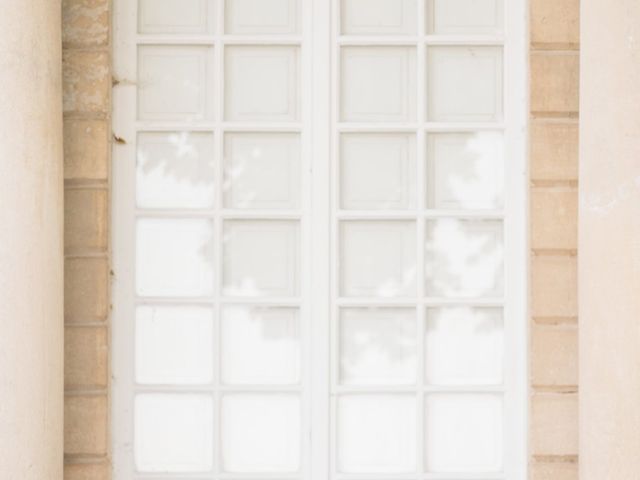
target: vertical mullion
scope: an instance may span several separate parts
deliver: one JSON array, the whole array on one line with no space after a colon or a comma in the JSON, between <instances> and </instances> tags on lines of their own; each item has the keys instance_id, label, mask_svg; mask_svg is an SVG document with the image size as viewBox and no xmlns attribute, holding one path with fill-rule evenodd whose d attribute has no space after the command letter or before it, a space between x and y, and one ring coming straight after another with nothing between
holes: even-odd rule
<instances>
[{"instance_id":1,"label":"vertical mullion","mask_svg":"<svg viewBox=\"0 0 640 480\"><path fill-rule=\"evenodd\" d=\"M331 169L329 160L332 156L330 144L332 135L331 106L332 101L330 75L336 75L331 61L333 44L330 40L331 12L331 2L324 0L309 0L312 7L308 28L311 33L312 45L310 53L313 57L310 87L313 114L311 127L312 135L312 185L311 192L312 215L310 244L313 250L310 273L315 282L311 302L311 340L310 351L312 362L310 375L312 379L311 392L312 405L311 436L311 480L327 480L330 476L331 461L330 442L333 430L330 412L330 383L332 377L330 367L330 337L329 320L332 316L331 266L332 250L331 234L332 222L330 187Z\"/></svg>"},{"instance_id":2,"label":"vertical mullion","mask_svg":"<svg viewBox=\"0 0 640 480\"><path fill-rule=\"evenodd\" d=\"M329 22L326 27L330 39L331 75L329 86L331 111L329 120L330 130L330 177L329 184L330 200L329 204L330 212L331 252L328 260L331 265L330 294L330 328L329 343L330 355L329 362L331 366L329 379L330 387L330 404L329 417L331 436L329 444L330 452L330 478L335 478L338 472L337 453L337 415L338 399L337 386L339 382L339 319L340 311L337 300L340 296L339 285L340 285L339 252L341 226L336 214L340 207L340 174L339 161L341 138L336 128L340 120L340 92L341 58L342 52L338 40L341 32L340 25L340 0L331 0L331 13Z\"/></svg>"},{"instance_id":3,"label":"vertical mullion","mask_svg":"<svg viewBox=\"0 0 640 480\"><path fill-rule=\"evenodd\" d=\"M423 300L427 296L424 288L425 270L425 218L423 213L426 208L426 191L428 183L426 181L426 139L425 135L426 97L426 47L423 39L426 34L426 21L425 0L418 0L418 21L417 68L417 119L418 127L416 143L417 147L416 165L417 179L417 209L419 213L416 224L417 230L417 290L418 302L416 307L417 321L417 346L417 384L418 388L417 401L417 425L418 437L416 442L418 451L416 456L418 475L425 472L425 425L424 412L425 398L424 389L425 339L425 325L426 309Z\"/></svg>"},{"instance_id":4,"label":"vertical mullion","mask_svg":"<svg viewBox=\"0 0 640 480\"><path fill-rule=\"evenodd\" d=\"M214 464L213 468L214 474L218 475L222 473L221 460L221 406L222 399L221 388L222 384L221 375L221 351L222 340L221 336L222 312L221 300L222 292L223 231L222 216L224 194L223 190L224 180L224 131L222 127L224 111L224 54L222 38L224 34L225 17L224 8L225 0L217 0L215 9L214 44L213 48L214 62L213 89L214 105L214 170L214 183L216 190L213 220L214 224L214 313L214 332L215 340L212 358L214 363L213 420L214 425L213 460Z\"/></svg>"},{"instance_id":5,"label":"vertical mullion","mask_svg":"<svg viewBox=\"0 0 640 480\"><path fill-rule=\"evenodd\" d=\"M310 37L312 30L311 0L300 0L298 8L301 42L299 49L300 74L299 99L301 110L301 121L302 127L300 132L301 164L299 171L301 211L300 228L301 295L298 312L300 324L301 340L301 373L299 394L301 403L301 440L302 462L301 473L303 478L311 477L312 439L313 431L312 427L311 392L313 377L311 373L314 358L311 354L311 342L313 338L311 331L311 299L312 295L311 282L311 262L313 252L311 247L312 209L311 197L312 185L312 133L310 129L313 122L313 110L310 104L312 98L304 93L310 91L312 58Z\"/></svg>"}]
</instances>

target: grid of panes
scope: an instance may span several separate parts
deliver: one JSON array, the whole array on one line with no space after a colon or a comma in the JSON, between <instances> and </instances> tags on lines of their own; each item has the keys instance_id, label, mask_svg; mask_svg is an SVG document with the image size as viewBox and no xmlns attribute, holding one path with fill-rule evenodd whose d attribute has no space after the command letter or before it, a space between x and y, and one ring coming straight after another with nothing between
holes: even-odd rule
<instances>
[{"instance_id":1,"label":"grid of panes","mask_svg":"<svg viewBox=\"0 0 640 480\"><path fill-rule=\"evenodd\" d=\"M132 405L133 450L131 472L136 479L157 478L304 478L307 446L302 434L308 417L302 344L306 335L305 279L306 264L302 252L308 206L302 195L307 179L304 118L308 113L301 94L303 75L302 2L287 0L137 0L137 94L135 204L135 326L132 330L135 365Z\"/></svg>"},{"instance_id":2,"label":"grid of panes","mask_svg":"<svg viewBox=\"0 0 640 480\"><path fill-rule=\"evenodd\" d=\"M503 437L505 424L503 345L504 278L503 111L503 0L333 0L333 257L335 261L332 292L332 479L498 479L505 478Z\"/></svg>"}]
</instances>

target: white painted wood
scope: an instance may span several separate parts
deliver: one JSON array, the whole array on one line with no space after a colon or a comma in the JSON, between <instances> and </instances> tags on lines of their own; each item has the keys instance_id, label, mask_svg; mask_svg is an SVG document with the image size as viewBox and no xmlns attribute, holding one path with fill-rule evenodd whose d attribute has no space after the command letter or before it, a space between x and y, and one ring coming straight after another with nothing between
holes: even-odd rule
<instances>
[{"instance_id":1,"label":"white painted wood","mask_svg":"<svg viewBox=\"0 0 640 480\"><path fill-rule=\"evenodd\" d=\"M526 172L524 132L526 117L524 2L469 1L253 0L190 0L181 11L169 0L154 11L149 1L115 1L115 49L114 132L126 141L114 149L114 468L116 480L166 478L234 479L363 480L526 479L526 426ZM185 421L148 424L153 415L170 415Z\"/></svg>"}]
</instances>

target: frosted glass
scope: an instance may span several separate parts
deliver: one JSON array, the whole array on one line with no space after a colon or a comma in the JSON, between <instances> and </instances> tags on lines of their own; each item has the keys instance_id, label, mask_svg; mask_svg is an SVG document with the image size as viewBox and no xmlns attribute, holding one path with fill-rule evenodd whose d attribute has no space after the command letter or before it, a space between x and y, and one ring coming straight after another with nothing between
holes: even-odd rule
<instances>
[{"instance_id":1,"label":"frosted glass","mask_svg":"<svg viewBox=\"0 0 640 480\"><path fill-rule=\"evenodd\" d=\"M403 395L387 395L363 394L340 397L337 404L337 454L338 470L342 473L402 473L411 472L416 469L416 449L417 433L415 396Z\"/></svg>"},{"instance_id":2,"label":"frosted glass","mask_svg":"<svg viewBox=\"0 0 640 480\"><path fill-rule=\"evenodd\" d=\"M339 336L340 358L340 376L342 383L354 385L377 385L416 384L416 369L417 331L415 310L407 308L351 308L341 310Z\"/></svg>"},{"instance_id":3,"label":"frosted glass","mask_svg":"<svg viewBox=\"0 0 640 480\"><path fill-rule=\"evenodd\" d=\"M202 472L211 470L213 466L213 401L209 395L183 394L140 394L135 397L134 425L135 429L134 453L137 470L143 472Z\"/></svg>"},{"instance_id":4,"label":"frosted glass","mask_svg":"<svg viewBox=\"0 0 640 480\"><path fill-rule=\"evenodd\" d=\"M460 297L502 296L503 292L504 265L503 240L503 223L499 221L441 219L429 221L427 225L425 267L427 296Z\"/></svg>"},{"instance_id":5,"label":"frosted glass","mask_svg":"<svg viewBox=\"0 0 640 480\"><path fill-rule=\"evenodd\" d=\"M342 121L385 122L414 121L416 116L416 48L402 47L385 47L343 47L341 54L341 76L340 93L341 117Z\"/></svg>"},{"instance_id":6,"label":"frosted glass","mask_svg":"<svg viewBox=\"0 0 640 480\"><path fill-rule=\"evenodd\" d=\"M189 46L157 46L146 45L138 47L138 79L136 83L138 90L138 117L144 120L178 120L183 121L209 119L213 111L212 78L213 51L211 47Z\"/></svg>"},{"instance_id":7,"label":"frosted glass","mask_svg":"<svg viewBox=\"0 0 640 480\"><path fill-rule=\"evenodd\" d=\"M214 23L211 18L214 12L212 0L164 0L160 2L156 0L138 0L138 32L143 33L154 34L168 33L201 34L210 32Z\"/></svg>"},{"instance_id":8,"label":"frosted glass","mask_svg":"<svg viewBox=\"0 0 640 480\"><path fill-rule=\"evenodd\" d=\"M347 134L342 136L340 155L340 187L341 207L347 209L407 209L415 206L416 178L416 165L415 136L406 134Z\"/></svg>"},{"instance_id":9,"label":"frosted glass","mask_svg":"<svg viewBox=\"0 0 640 480\"><path fill-rule=\"evenodd\" d=\"M342 0L341 21L343 34L356 35L369 34L374 35L397 34L415 34L417 25L416 19L417 15L417 0Z\"/></svg>"},{"instance_id":10,"label":"frosted glass","mask_svg":"<svg viewBox=\"0 0 640 480\"><path fill-rule=\"evenodd\" d=\"M214 180L214 172L213 135L205 133L196 133L183 131L166 133L139 133L138 139L136 186L137 206L143 208L209 208L213 206L215 197Z\"/></svg>"},{"instance_id":11,"label":"frosted glass","mask_svg":"<svg viewBox=\"0 0 640 480\"><path fill-rule=\"evenodd\" d=\"M251 473L294 472L300 469L301 441L301 429L300 420L301 412L299 399L296 395L278 394L236 394L224 396L222 402L222 465L225 472Z\"/></svg>"},{"instance_id":12,"label":"frosted glass","mask_svg":"<svg viewBox=\"0 0 640 480\"><path fill-rule=\"evenodd\" d=\"M504 177L503 136L498 132L456 133L431 134L428 136L427 187L427 204L429 208L444 209L501 209L504 203Z\"/></svg>"},{"instance_id":13,"label":"frosted glass","mask_svg":"<svg viewBox=\"0 0 640 480\"><path fill-rule=\"evenodd\" d=\"M502 79L503 72L501 47L434 46L429 48L427 63L428 117L430 121L495 122L502 120L503 114L503 102Z\"/></svg>"},{"instance_id":14,"label":"frosted glass","mask_svg":"<svg viewBox=\"0 0 640 480\"><path fill-rule=\"evenodd\" d=\"M262 209L294 209L299 207L300 191L300 146L298 134L235 133L225 136L225 173L224 196L225 207L243 209L247 208Z\"/></svg>"},{"instance_id":15,"label":"frosted glass","mask_svg":"<svg viewBox=\"0 0 640 480\"><path fill-rule=\"evenodd\" d=\"M212 249L213 235L212 223L208 220L192 219L156 219L146 218L137 220L136 253L136 276L137 294L144 296L180 296L189 297L211 295L213 288Z\"/></svg>"},{"instance_id":16,"label":"frosted glass","mask_svg":"<svg viewBox=\"0 0 640 480\"><path fill-rule=\"evenodd\" d=\"M213 313L210 308L181 306L141 306L136 308L135 362L137 383L143 384L200 384L212 382L213 322Z\"/></svg>"},{"instance_id":17,"label":"frosted glass","mask_svg":"<svg viewBox=\"0 0 640 480\"><path fill-rule=\"evenodd\" d=\"M346 296L362 296L391 297L416 295L416 235L414 222L392 221L353 221L341 223L340 265L341 273L341 293Z\"/></svg>"},{"instance_id":18,"label":"frosted glass","mask_svg":"<svg viewBox=\"0 0 640 480\"><path fill-rule=\"evenodd\" d=\"M450 307L452 308L431 308L427 310L425 346L426 356L425 372L427 383L439 385L497 385L502 383L503 373L503 328L502 309L496 308Z\"/></svg>"},{"instance_id":19,"label":"frosted glass","mask_svg":"<svg viewBox=\"0 0 640 480\"><path fill-rule=\"evenodd\" d=\"M429 32L435 34L500 34L503 27L503 0L427 0L427 23Z\"/></svg>"},{"instance_id":20,"label":"frosted glass","mask_svg":"<svg viewBox=\"0 0 640 480\"><path fill-rule=\"evenodd\" d=\"M426 461L427 471L435 473L462 472L498 472L502 470L503 460L503 423L502 400L500 396L487 394L433 394L427 396L425 417L426 421Z\"/></svg>"},{"instance_id":21,"label":"frosted glass","mask_svg":"<svg viewBox=\"0 0 640 480\"><path fill-rule=\"evenodd\" d=\"M244 307L226 307L223 311L221 330L222 382L229 384L244 384L265 385L292 384L298 382L300 378L300 329L298 311L293 308L276 308Z\"/></svg>"},{"instance_id":22,"label":"frosted glass","mask_svg":"<svg viewBox=\"0 0 640 480\"><path fill-rule=\"evenodd\" d=\"M226 0L225 4L226 26L226 32L232 34L293 34L298 32L299 26L299 0Z\"/></svg>"},{"instance_id":23,"label":"frosted glass","mask_svg":"<svg viewBox=\"0 0 640 480\"><path fill-rule=\"evenodd\" d=\"M264 296L268 295L293 296L297 294L299 289L299 232L298 223L294 221L237 220L226 222L224 230L224 253L223 268L224 294L231 296Z\"/></svg>"},{"instance_id":24,"label":"frosted glass","mask_svg":"<svg viewBox=\"0 0 640 480\"><path fill-rule=\"evenodd\" d=\"M225 48L225 119L232 121L296 121L299 116L299 74L298 47L284 46L233 46Z\"/></svg>"}]
</instances>

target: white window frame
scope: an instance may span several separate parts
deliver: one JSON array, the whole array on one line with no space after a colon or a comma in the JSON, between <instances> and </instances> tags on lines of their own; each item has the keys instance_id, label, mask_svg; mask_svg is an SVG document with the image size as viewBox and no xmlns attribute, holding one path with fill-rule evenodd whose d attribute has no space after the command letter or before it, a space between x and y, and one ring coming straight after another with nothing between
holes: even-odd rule
<instances>
[{"instance_id":1,"label":"white window frame","mask_svg":"<svg viewBox=\"0 0 640 480\"><path fill-rule=\"evenodd\" d=\"M301 211L303 279L301 299L303 338L310 339L303 350L307 368L303 384L305 409L302 477L311 480L327 480L335 463L330 446L334 430L331 404L335 396L332 331L337 321L337 278L333 260L336 256L335 206L337 199L334 177L337 166L337 133L340 128L336 90L339 83L337 44L365 45L392 44L417 46L417 71L425 72L425 44L504 45L504 122L497 126L505 133L505 209L495 214L505 222L505 293L503 302L505 323L505 454L504 473L490 480L523 480L527 479L528 419L528 224L527 114L528 110L528 18L525 0L505 0L504 35L482 39L461 35L438 38L420 31L415 39L370 36L354 41L339 37L338 0L301 0L303 8L301 35L246 38L239 43L274 45L299 45L307 52L302 57L301 82L310 86L301 97L308 96L298 125L265 125L271 131L301 131L303 157L306 161L303 178L303 191L311 192ZM231 36L222 36L223 21L222 0L217 1L215 34L195 37L187 35L140 35L136 33L136 0L114 0L114 75L117 82L113 92L113 132L118 138L113 147L112 237L113 241L112 388L112 437L115 480L131 479L132 451L133 381L134 229L135 138L138 130L172 130L176 124L146 124L136 120L136 44L156 44L210 45L214 47L216 75L222 71L221 45L239 42ZM478 130L478 124L428 124L424 118L424 84L418 83L418 120L415 124L395 125L393 129L418 131L419 145L424 146L424 132ZM189 124L192 131L215 131L216 154L222 156L222 122ZM400 476L404 479L439 479L447 477L420 473ZM327 289L310 288L310 271L316 283L321 278ZM216 98L222 98L222 80L217 78L214 89ZM424 216L418 223L418 240L423 242ZM425 302L418 302L418 317L423 321ZM256 125L235 126L240 131L255 131ZM424 162L424 149L418 148L418 166ZM424 15L425 0L417 2L419 15ZM245 478L241 475L224 474L214 478ZM187 478L213 478L209 475L194 475ZM355 480L364 476L344 475ZM497 129L492 124L480 128ZM457 474L455 480L468 478Z\"/></svg>"}]
</instances>

